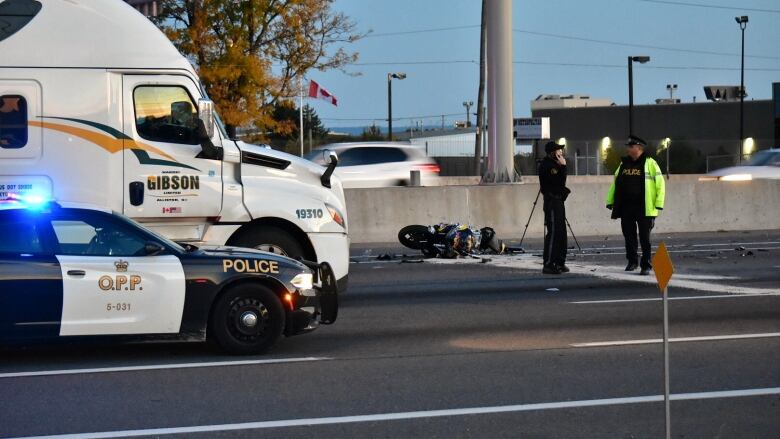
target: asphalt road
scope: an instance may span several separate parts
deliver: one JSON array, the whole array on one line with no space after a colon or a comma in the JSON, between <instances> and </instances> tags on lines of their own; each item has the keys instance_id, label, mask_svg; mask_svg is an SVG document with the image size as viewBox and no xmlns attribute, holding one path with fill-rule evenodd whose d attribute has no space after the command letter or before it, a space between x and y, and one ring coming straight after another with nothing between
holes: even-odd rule
<instances>
[{"instance_id":1,"label":"asphalt road","mask_svg":"<svg viewBox=\"0 0 780 439\"><path fill-rule=\"evenodd\" d=\"M284 340L269 354L258 357L226 357L200 343L93 344L20 348L0 350L0 437L73 434L77 437L278 437L282 438L451 437L643 438L664 436L662 301L652 278L623 272L622 240L611 237L580 240L584 251L573 250L568 263L573 272L560 276L542 275L537 240L525 242L526 254L473 259L420 261L413 251L391 246L354 246L349 291L344 295L338 322L309 334ZM669 288L671 413L671 436L689 438L776 438L780 428L780 231L654 236L654 241L666 240L676 271Z\"/></svg>"}]
</instances>

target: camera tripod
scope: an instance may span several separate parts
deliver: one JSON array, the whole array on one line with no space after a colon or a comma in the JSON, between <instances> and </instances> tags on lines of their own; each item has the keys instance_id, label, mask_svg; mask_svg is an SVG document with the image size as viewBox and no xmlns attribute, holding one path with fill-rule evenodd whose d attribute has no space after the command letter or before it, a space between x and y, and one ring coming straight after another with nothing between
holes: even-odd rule
<instances>
[{"instance_id":1,"label":"camera tripod","mask_svg":"<svg viewBox=\"0 0 780 439\"><path fill-rule=\"evenodd\" d=\"M536 206L538 202L539 197L541 193L541 188L537 194L530 214L527 222L525 226L524 231L518 246L521 247L525 236L533 215ZM576 244L579 251L582 252L582 249L577 239L567 218L564 219L574 240Z\"/></svg>"}]
</instances>

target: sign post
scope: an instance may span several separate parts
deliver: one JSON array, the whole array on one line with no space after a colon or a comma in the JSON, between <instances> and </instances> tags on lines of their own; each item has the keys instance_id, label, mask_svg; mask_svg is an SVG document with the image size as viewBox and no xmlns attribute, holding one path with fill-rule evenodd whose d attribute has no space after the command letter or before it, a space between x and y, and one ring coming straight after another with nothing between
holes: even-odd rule
<instances>
[{"instance_id":1,"label":"sign post","mask_svg":"<svg viewBox=\"0 0 780 439\"><path fill-rule=\"evenodd\" d=\"M664 363L664 390L665 412L665 424L666 438L670 439L670 396L669 373L669 359L668 336L669 331L668 318L668 283L672 276L674 271L673 266L664 242L661 242L659 247L652 260L654 272L663 298L663 341Z\"/></svg>"}]
</instances>

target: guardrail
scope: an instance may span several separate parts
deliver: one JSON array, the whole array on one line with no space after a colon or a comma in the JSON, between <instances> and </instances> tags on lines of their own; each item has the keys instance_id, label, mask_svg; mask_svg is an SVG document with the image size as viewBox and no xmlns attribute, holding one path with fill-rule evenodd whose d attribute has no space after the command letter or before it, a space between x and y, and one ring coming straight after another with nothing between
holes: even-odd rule
<instances>
[{"instance_id":1,"label":"guardrail","mask_svg":"<svg viewBox=\"0 0 780 439\"><path fill-rule=\"evenodd\" d=\"M427 187L399 187L368 189L349 189L345 191L349 220L350 237L353 243L396 242L399 228L411 224L433 224L441 222L458 222L493 227L502 239L519 238L528 219L539 187L536 178L527 178L527 182L519 184L481 185L462 185ZM698 181L698 175L672 175L667 182L665 208L656 223L655 233L780 229L780 180L758 180L739 182ZM610 220L610 211L605 208L605 195L612 180L612 176L570 176L568 183L572 193L566 203L567 216L577 236L620 235L620 222ZM543 216L540 199L530 223L527 236L543 237Z\"/></svg>"}]
</instances>

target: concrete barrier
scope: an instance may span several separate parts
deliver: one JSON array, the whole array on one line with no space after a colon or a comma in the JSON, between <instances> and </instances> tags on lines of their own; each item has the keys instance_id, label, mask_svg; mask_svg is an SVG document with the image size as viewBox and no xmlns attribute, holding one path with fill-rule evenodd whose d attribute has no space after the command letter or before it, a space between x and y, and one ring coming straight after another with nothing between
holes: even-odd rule
<instances>
[{"instance_id":1,"label":"concrete barrier","mask_svg":"<svg viewBox=\"0 0 780 439\"><path fill-rule=\"evenodd\" d=\"M398 229L409 224L433 224L441 222L457 222L494 227L501 238L519 238L530 215L539 187L535 177L527 177L528 182L516 184L419 187L399 187L368 189L349 189L345 191L351 240L355 243L396 242ZM758 180L743 182L698 181L698 176L688 176L672 176L667 182L665 208L656 222L654 233L780 229L780 180ZM605 195L612 180L612 176L571 176L567 185L573 191L566 203L567 216L576 236L613 235L620 234L619 222L610 219L610 211L605 208ZM528 229L527 237L543 237L543 222L542 201L541 196Z\"/></svg>"}]
</instances>

